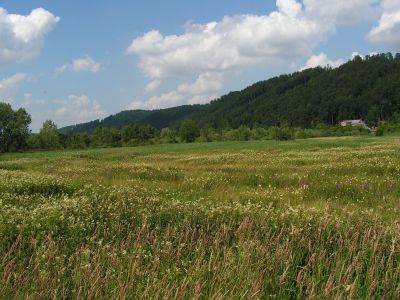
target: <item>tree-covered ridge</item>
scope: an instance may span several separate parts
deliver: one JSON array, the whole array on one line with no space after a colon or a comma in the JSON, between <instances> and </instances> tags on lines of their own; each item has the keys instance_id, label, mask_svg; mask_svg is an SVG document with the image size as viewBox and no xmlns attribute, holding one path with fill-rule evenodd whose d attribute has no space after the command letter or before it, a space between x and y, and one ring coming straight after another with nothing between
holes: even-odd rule
<instances>
[{"instance_id":1,"label":"tree-covered ridge","mask_svg":"<svg viewBox=\"0 0 400 300\"><path fill-rule=\"evenodd\" d=\"M372 127L382 120L387 120L400 110L400 53L393 57L390 53L373 56L368 56L363 59L359 56L338 68L316 68L281 76L257 83L239 92L233 92L210 103L200 115L196 116L195 120L201 124L209 124L214 127L231 127L236 128L241 125L253 126L258 125L266 126L287 125L308 128L320 123L331 125L337 124L342 120L363 118Z\"/></svg>"},{"instance_id":2,"label":"tree-covered ridge","mask_svg":"<svg viewBox=\"0 0 400 300\"><path fill-rule=\"evenodd\" d=\"M193 118L200 127L209 126L216 128L237 128L242 125L246 125L250 127L259 126L280 126L284 125L310 128L318 124L337 125L341 120L363 118L370 126L374 126L380 121L390 119L395 113L400 111L400 53L394 56L389 53L362 58L358 56L352 60L338 68L316 68L277 77L257 83L241 91L232 92L205 105L184 106L150 111L138 110L122 112L104 119L68 127L61 129L63 133L93 132L96 127L121 128L125 125L134 123L150 125L159 129L167 127L176 127L184 118Z\"/></svg>"},{"instance_id":3,"label":"tree-covered ridge","mask_svg":"<svg viewBox=\"0 0 400 300\"><path fill-rule=\"evenodd\" d=\"M204 108L200 105L187 105L164 109L148 111L144 110L139 110L123 111L117 114L108 117L102 120L96 120L91 122L69 126L60 129L60 133L80 133L85 132L92 133L97 127L110 128L121 128L126 125L135 124L149 125L159 129L167 127L176 127L184 118L188 117Z\"/></svg>"}]
</instances>

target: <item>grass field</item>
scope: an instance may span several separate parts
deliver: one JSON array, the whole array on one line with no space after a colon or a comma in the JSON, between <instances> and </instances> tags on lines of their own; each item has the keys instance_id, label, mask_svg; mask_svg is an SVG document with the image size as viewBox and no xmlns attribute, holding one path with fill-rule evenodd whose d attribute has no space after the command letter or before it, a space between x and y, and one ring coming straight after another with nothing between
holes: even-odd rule
<instances>
[{"instance_id":1,"label":"grass field","mask_svg":"<svg viewBox=\"0 0 400 300\"><path fill-rule=\"evenodd\" d=\"M0 297L7 299L126 299L247 299L348 298L393 299L400 296L400 139L393 137L377 138L361 137L357 138L316 139L281 142L236 142L201 144L157 145L145 147L0 155Z\"/></svg>"}]
</instances>

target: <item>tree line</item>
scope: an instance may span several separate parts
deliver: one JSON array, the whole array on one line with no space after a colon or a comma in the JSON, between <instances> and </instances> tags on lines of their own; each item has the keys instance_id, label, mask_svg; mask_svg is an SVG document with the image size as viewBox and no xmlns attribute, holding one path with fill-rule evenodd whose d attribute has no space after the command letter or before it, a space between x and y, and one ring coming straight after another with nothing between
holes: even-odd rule
<instances>
[{"instance_id":1,"label":"tree line","mask_svg":"<svg viewBox=\"0 0 400 300\"><path fill-rule=\"evenodd\" d=\"M257 83L241 91L230 93L205 105L186 106L150 111L126 111L102 120L72 126L59 130L53 122L49 120L44 123L38 134L32 134L28 128L32 117L22 108L15 110L8 104L0 102L0 152L47 149L132 146L154 143L175 143L179 142L241 140L274 139L283 140L309 137L366 134L365 130L354 128L343 128L337 125L341 121L347 119L364 119L370 127L378 127L377 135L399 131L400 114L400 54L385 53L362 58L358 56L336 69L319 67L277 77Z\"/></svg>"},{"instance_id":2,"label":"tree line","mask_svg":"<svg viewBox=\"0 0 400 300\"><path fill-rule=\"evenodd\" d=\"M89 148L135 146L151 144L206 142L264 140L270 139L281 140L290 140L298 138L306 138L326 136L337 136L370 134L367 130L361 128L334 126L328 126L322 123L311 129L297 128L285 126L278 126L266 127L257 126L249 127L243 124L237 128L214 128L209 125L201 127L192 119L185 119L176 127L167 127L160 130L150 125L131 124L116 128L98 127L94 129L92 133L72 133L66 134L59 131L56 124L50 120L46 120L37 134L30 132L29 127L31 116L22 108L14 111L9 104L0 103L0 152L10 152L32 150L84 149Z\"/></svg>"}]
</instances>

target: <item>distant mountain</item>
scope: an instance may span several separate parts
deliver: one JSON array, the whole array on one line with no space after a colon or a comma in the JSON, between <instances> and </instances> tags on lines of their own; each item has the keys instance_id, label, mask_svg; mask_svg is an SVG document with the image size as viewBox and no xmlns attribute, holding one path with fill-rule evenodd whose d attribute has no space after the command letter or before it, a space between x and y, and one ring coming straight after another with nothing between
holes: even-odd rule
<instances>
[{"instance_id":1,"label":"distant mountain","mask_svg":"<svg viewBox=\"0 0 400 300\"><path fill-rule=\"evenodd\" d=\"M311 127L320 123L332 125L338 124L341 120L352 119L363 119L370 125L375 125L378 121L390 119L396 112L400 112L400 54L393 55L388 53L363 58L357 57L336 69L319 67L277 77L264 81L259 82L241 91L232 92L205 105L183 106L152 111L125 111L105 119L63 128L61 132L73 132L92 131L96 126L113 127L119 127L131 123L148 124L158 128L176 126L183 118L192 118L201 126L209 125L217 128L260 125L264 126L285 125L304 127Z\"/></svg>"},{"instance_id":2,"label":"distant mountain","mask_svg":"<svg viewBox=\"0 0 400 300\"><path fill-rule=\"evenodd\" d=\"M79 124L66 127L60 129L60 133L70 133L93 132L96 127L120 128L126 125L137 123L136 124L150 125L156 128L161 129L167 127L173 127L178 125L181 120L191 117L196 113L197 113L204 109L204 106L200 105L187 105L164 109L148 111L144 110L139 110L123 111L117 114L108 117L102 120L97 120L86 123Z\"/></svg>"}]
</instances>

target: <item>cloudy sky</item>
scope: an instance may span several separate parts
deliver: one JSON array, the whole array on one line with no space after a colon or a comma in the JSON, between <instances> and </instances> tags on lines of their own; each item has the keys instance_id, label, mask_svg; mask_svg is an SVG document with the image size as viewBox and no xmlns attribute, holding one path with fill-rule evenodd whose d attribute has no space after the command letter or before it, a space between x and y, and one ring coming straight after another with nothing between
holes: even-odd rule
<instances>
[{"instance_id":1,"label":"cloudy sky","mask_svg":"<svg viewBox=\"0 0 400 300\"><path fill-rule=\"evenodd\" d=\"M33 118L32 129L36 132L46 118L54 120L60 127L100 118L127 109L154 109L186 104L205 103L229 91L241 89L252 83L277 75L320 65L338 66L350 59L356 53L361 55L384 52L400 52L400 0L212 0L195 1L179 0L149 0L145 1L127 0L111 1L99 0L94 2L77 0L59 1L40 0L32 1L2 0L0 4L0 101L11 103L14 108L25 107Z\"/></svg>"}]
</instances>

